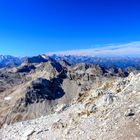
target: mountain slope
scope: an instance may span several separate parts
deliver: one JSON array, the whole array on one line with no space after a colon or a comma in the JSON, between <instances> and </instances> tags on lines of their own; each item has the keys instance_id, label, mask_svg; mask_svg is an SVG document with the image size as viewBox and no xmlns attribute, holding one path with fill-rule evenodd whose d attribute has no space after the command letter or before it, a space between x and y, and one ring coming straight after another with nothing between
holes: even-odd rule
<instances>
[{"instance_id":1,"label":"mountain slope","mask_svg":"<svg viewBox=\"0 0 140 140\"><path fill-rule=\"evenodd\" d=\"M0 139L8 140L13 139L81 139L111 139L115 139L114 135L118 139L125 139L138 137L136 122L139 128L139 91L140 75L138 70L131 68L105 67L98 65L84 63L72 64L72 65L65 60L57 60L45 55L40 55L34 57L26 58L21 65L10 68L6 68L0 69L0 127L2 128L0 131ZM125 131L125 125L132 134Z\"/></svg>"},{"instance_id":2,"label":"mountain slope","mask_svg":"<svg viewBox=\"0 0 140 140\"><path fill-rule=\"evenodd\" d=\"M34 57L27 58L19 67L0 69L0 78L1 82L0 84L1 92L0 96L1 96L0 100L1 104L0 109L0 126L1 126L19 121L27 120L36 118L45 115L52 113L54 109L57 105L66 104L68 105L79 96L87 92L94 86L96 87L104 81L114 79L121 77L126 77L129 73L121 69L108 69L98 66L100 65L82 64L70 65L65 61L61 61L60 63L53 59L48 57L43 56L38 56Z\"/></svg>"},{"instance_id":3,"label":"mountain slope","mask_svg":"<svg viewBox=\"0 0 140 140\"><path fill-rule=\"evenodd\" d=\"M121 140L128 139L126 140L139 139L140 137L139 131L140 125L140 82L140 74L130 74L130 76L126 78L104 82L102 85L95 89L95 88L92 89L80 99L75 100L70 106L66 106L65 104L58 106L53 114L46 116L30 121L23 122L17 123L13 125L7 126L0 130L0 136L2 140L19 139L27 139L31 140L35 139L39 140L40 139L55 139L82 140L86 139L90 140L94 139L101 140L117 140L117 139ZM106 86L110 83L110 86ZM120 89L119 91L116 89Z\"/></svg>"}]
</instances>

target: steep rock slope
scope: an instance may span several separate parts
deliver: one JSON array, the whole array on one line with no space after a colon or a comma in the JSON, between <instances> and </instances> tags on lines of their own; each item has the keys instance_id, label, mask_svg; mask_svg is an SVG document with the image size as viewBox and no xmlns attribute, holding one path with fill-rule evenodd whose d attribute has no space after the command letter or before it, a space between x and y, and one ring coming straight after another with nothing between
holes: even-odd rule
<instances>
[{"instance_id":1,"label":"steep rock slope","mask_svg":"<svg viewBox=\"0 0 140 140\"><path fill-rule=\"evenodd\" d=\"M91 140L95 139L100 140L125 140L140 139L140 132L139 134L140 128L140 74L135 74L131 73L128 78L122 78L107 80L103 82L99 87L93 88L84 94L81 95L76 99L68 106L64 104L55 107L55 113L30 121L21 122L8 126L4 126L0 131L0 136L2 140L10 140L14 139L16 140L21 139L26 140L26 139L30 140L57 139L64 140L62 139L75 140L82 140L86 139Z\"/></svg>"}]
</instances>

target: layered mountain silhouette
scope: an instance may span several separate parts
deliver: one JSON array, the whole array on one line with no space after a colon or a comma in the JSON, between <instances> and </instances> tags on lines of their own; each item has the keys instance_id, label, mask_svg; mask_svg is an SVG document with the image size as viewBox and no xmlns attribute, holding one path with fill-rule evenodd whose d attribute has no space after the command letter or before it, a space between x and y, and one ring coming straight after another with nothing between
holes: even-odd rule
<instances>
[{"instance_id":1,"label":"layered mountain silhouette","mask_svg":"<svg viewBox=\"0 0 140 140\"><path fill-rule=\"evenodd\" d=\"M140 57L111 57L107 56L101 57L83 56L69 55L52 55L48 56L44 54L42 54L42 55L30 57L25 57L21 58L8 55L1 55L0 58L0 68L7 67L12 67L21 65L23 62L26 63L37 63L46 62L50 59L58 61L62 61L61 60L69 65L69 64L73 65L81 63L90 64L94 64L102 66L107 68L116 67L124 68L129 67L134 67L138 69L140 69Z\"/></svg>"}]
</instances>

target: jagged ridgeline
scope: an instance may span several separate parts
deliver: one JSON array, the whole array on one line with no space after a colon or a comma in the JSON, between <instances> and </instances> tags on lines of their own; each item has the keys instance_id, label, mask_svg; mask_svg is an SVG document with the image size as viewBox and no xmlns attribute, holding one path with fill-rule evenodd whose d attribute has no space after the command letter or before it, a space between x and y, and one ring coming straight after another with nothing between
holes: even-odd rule
<instances>
[{"instance_id":1,"label":"jagged ridgeline","mask_svg":"<svg viewBox=\"0 0 140 140\"><path fill-rule=\"evenodd\" d=\"M65 60L65 63L73 65L74 64L84 63L87 64L94 64L102 66L107 68L114 67L118 67L123 68L130 67L130 66L134 67L138 69L140 69L140 58L138 57L98 57L84 56L66 55L60 56L62 55L52 55L48 57L48 56L43 54L43 55L36 56L28 59L29 62L32 61L32 63L35 62L46 62L48 58L53 59L57 61L61 61L62 59L63 63ZM18 66L26 60L27 60L27 57L17 57L6 55L0 55L0 68L7 67L11 67Z\"/></svg>"}]
</instances>

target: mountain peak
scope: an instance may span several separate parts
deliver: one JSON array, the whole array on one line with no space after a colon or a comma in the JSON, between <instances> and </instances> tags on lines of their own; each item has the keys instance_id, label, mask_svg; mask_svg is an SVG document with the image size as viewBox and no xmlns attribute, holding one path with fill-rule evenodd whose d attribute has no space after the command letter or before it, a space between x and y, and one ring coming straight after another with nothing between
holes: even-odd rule
<instances>
[{"instance_id":1,"label":"mountain peak","mask_svg":"<svg viewBox=\"0 0 140 140\"><path fill-rule=\"evenodd\" d=\"M53 60L48 56L43 54L44 55L40 55L26 58L24 61L24 63L29 63L29 64L33 63L37 63L48 62L49 60Z\"/></svg>"}]
</instances>

